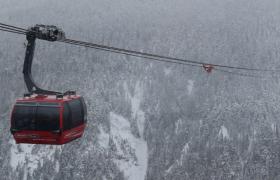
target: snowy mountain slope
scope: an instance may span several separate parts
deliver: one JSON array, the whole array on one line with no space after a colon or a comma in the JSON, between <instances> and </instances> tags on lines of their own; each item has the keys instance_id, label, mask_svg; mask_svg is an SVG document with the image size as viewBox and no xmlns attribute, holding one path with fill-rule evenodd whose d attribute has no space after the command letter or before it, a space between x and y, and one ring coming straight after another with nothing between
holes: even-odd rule
<instances>
[{"instance_id":1,"label":"snowy mountain slope","mask_svg":"<svg viewBox=\"0 0 280 180\"><path fill-rule=\"evenodd\" d=\"M176 179L198 180L211 179L241 179L268 180L280 178L279 139L279 75L262 73L263 78L247 78L225 74L215 71L208 75L203 69L144 61L136 58L75 47L59 43L38 42L36 52L33 72L36 80L43 87L60 91L74 89L85 97L89 112L89 122L83 138L61 147L37 145L15 145L9 132L9 115L12 104L17 97L21 97L25 90L21 73L24 53L24 37L0 32L0 99L2 103L0 107L0 171L1 179L52 179L56 180L83 179L130 179L145 179L149 180ZM137 50L207 62L258 68L279 68L279 9L280 5L278 0L225 0L176 0L172 1L156 0L151 1L147 0L82 0L78 2L73 0L21 0L0 0L0 21L24 27L39 23L58 25L65 30L67 37Z\"/></svg>"}]
</instances>

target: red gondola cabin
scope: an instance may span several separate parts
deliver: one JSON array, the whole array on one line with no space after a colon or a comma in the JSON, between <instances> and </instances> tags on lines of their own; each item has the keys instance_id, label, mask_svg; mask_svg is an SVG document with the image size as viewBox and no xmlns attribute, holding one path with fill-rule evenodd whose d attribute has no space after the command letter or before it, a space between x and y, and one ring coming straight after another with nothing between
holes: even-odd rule
<instances>
[{"instance_id":1,"label":"red gondola cabin","mask_svg":"<svg viewBox=\"0 0 280 180\"><path fill-rule=\"evenodd\" d=\"M35 47L35 42L37 38L43 40L54 42L55 41L61 41L65 40L65 33L59 28L55 26L40 25L36 25L28 29L26 36L28 43L26 47L25 60L24 59L23 69L24 79L28 92L22 99L18 99L12 111L11 118L11 132L13 135L16 143L43 144L55 144L59 145L67 143L82 136L84 131L87 118L87 111L84 99L80 96L76 95L75 91L68 91L64 93L46 90L38 87L34 81L32 75L32 65Z\"/></svg>"},{"instance_id":2,"label":"red gondola cabin","mask_svg":"<svg viewBox=\"0 0 280 180\"><path fill-rule=\"evenodd\" d=\"M22 98L17 100L12 112L11 119L11 131L17 143L44 144L55 144L59 145L64 144L82 136L84 131L87 120L87 111L86 106L84 100L81 96L75 95L67 95L59 97L54 95L37 95L35 94L30 96Z\"/></svg>"}]
</instances>

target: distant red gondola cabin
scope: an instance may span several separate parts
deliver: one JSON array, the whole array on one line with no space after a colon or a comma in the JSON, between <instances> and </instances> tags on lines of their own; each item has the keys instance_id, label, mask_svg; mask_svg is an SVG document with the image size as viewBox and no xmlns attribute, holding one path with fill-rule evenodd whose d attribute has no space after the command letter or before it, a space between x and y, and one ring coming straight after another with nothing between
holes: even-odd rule
<instances>
[{"instance_id":1,"label":"distant red gondola cabin","mask_svg":"<svg viewBox=\"0 0 280 180\"><path fill-rule=\"evenodd\" d=\"M11 131L15 139L16 143L43 144L55 144L59 145L67 143L82 136L84 131L87 120L87 111L86 106L84 100L81 96L75 95L67 95L59 97L55 95L37 95L35 94L30 96L22 98L17 100L12 111L11 118Z\"/></svg>"}]
</instances>

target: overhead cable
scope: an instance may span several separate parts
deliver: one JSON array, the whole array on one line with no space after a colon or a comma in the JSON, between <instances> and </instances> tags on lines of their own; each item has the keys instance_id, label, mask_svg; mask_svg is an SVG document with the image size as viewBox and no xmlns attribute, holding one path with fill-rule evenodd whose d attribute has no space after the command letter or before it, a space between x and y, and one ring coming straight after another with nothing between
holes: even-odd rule
<instances>
[{"instance_id":1,"label":"overhead cable","mask_svg":"<svg viewBox=\"0 0 280 180\"><path fill-rule=\"evenodd\" d=\"M66 39L61 42L72 43L77 43L77 45L79 45L94 48L98 48L104 50L112 50L115 52L123 52L127 53L140 55L144 57L154 57L162 59L167 59L181 62L185 62L195 64L203 65L207 64L216 67L224 68L241 70L250 71L254 71L273 72L280 72L280 68L279 70L269 69L260 69L244 67L231 66L218 64L214 64L206 62L202 62L184 59L177 58L166 56L159 55L155 54L146 53L137 51L118 48L110 46L101 45L93 43L86 42L68 39Z\"/></svg>"},{"instance_id":2,"label":"overhead cable","mask_svg":"<svg viewBox=\"0 0 280 180\"><path fill-rule=\"evenodd\" d=\"M280 70L278 69L260 69L245 67L231 66L219 64L212 64L212 63L196 61L185 59L161 55L148 53L120 48L115 47L111 46L107 46L93 43L81 41L70 39L66 39L59 41L61 42L74 45L86 47L87 48L91 48L99 50L111 52L126 55L153 60L158 61L172 63L180 64L189 66L200 67L207 65L214 67L215 70L218 70L222 72L234 74L238 75L242 75L250 77L255 77L255 76L248 74L241 73L237 73L232 71L227 71L223 69L227 69L240 70L246 71L261 72L280 72ZM2 23L0 23L0 30L3 31L20 34L26 34L29 30L22 28Z\"/></svg>"},{"instance_id":3,"label":"overhead cable","mask_svg":"<svg viewBox=\"0 0 280 180\"><path fill-rule=\"evenodd\" d=\"M21 34L25 35L26 33L19 31L12 30L3 28L0 27L0 30L3 31L12 33Z\"/></svg>"}]
</instances>

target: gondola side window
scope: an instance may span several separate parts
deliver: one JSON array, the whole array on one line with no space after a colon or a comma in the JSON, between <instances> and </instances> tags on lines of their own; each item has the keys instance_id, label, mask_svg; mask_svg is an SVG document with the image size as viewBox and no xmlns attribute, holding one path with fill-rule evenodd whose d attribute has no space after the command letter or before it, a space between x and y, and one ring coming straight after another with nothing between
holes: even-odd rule
<instances>
[{"instance_id":1,"label":"gondola side window","mask_svg":"<svg viewBox=\"0 0 280 180\"><path fill-rule=\"evenodd\" d=\"M59 108L53 107L47 107L39 106L37 107L36 118L36 129L39 130L47 130L45 131L52 130L58 130L59 128Z\"/></svg>"},{"instance_id":2,"label":"gondola side window","mask_svg":"<svg viewBox=\"0 0 280 180\"><path fill-rule=\"evenodd\" d=\"M12 128L19 130L31 130L36 128L32 122L34 119L34 114L36 107L28 106L18 106L16 105L13 112L12 121Z\"/></svg>"},{"instance_id":3,"label":"gondola side window","mask_svg":"<svg viewBox=\"0 0 280 180\"><path fill-rule=\"evenodd\" d=\"M12 121L12 128L18 130L30 130L41 131L58 130L59 128L59 108L55 107L42 106L38 106L31 104L26 104L28 103L24 104L20 104L16 105L13 112Z\"/></svg>"}]
</instances>

